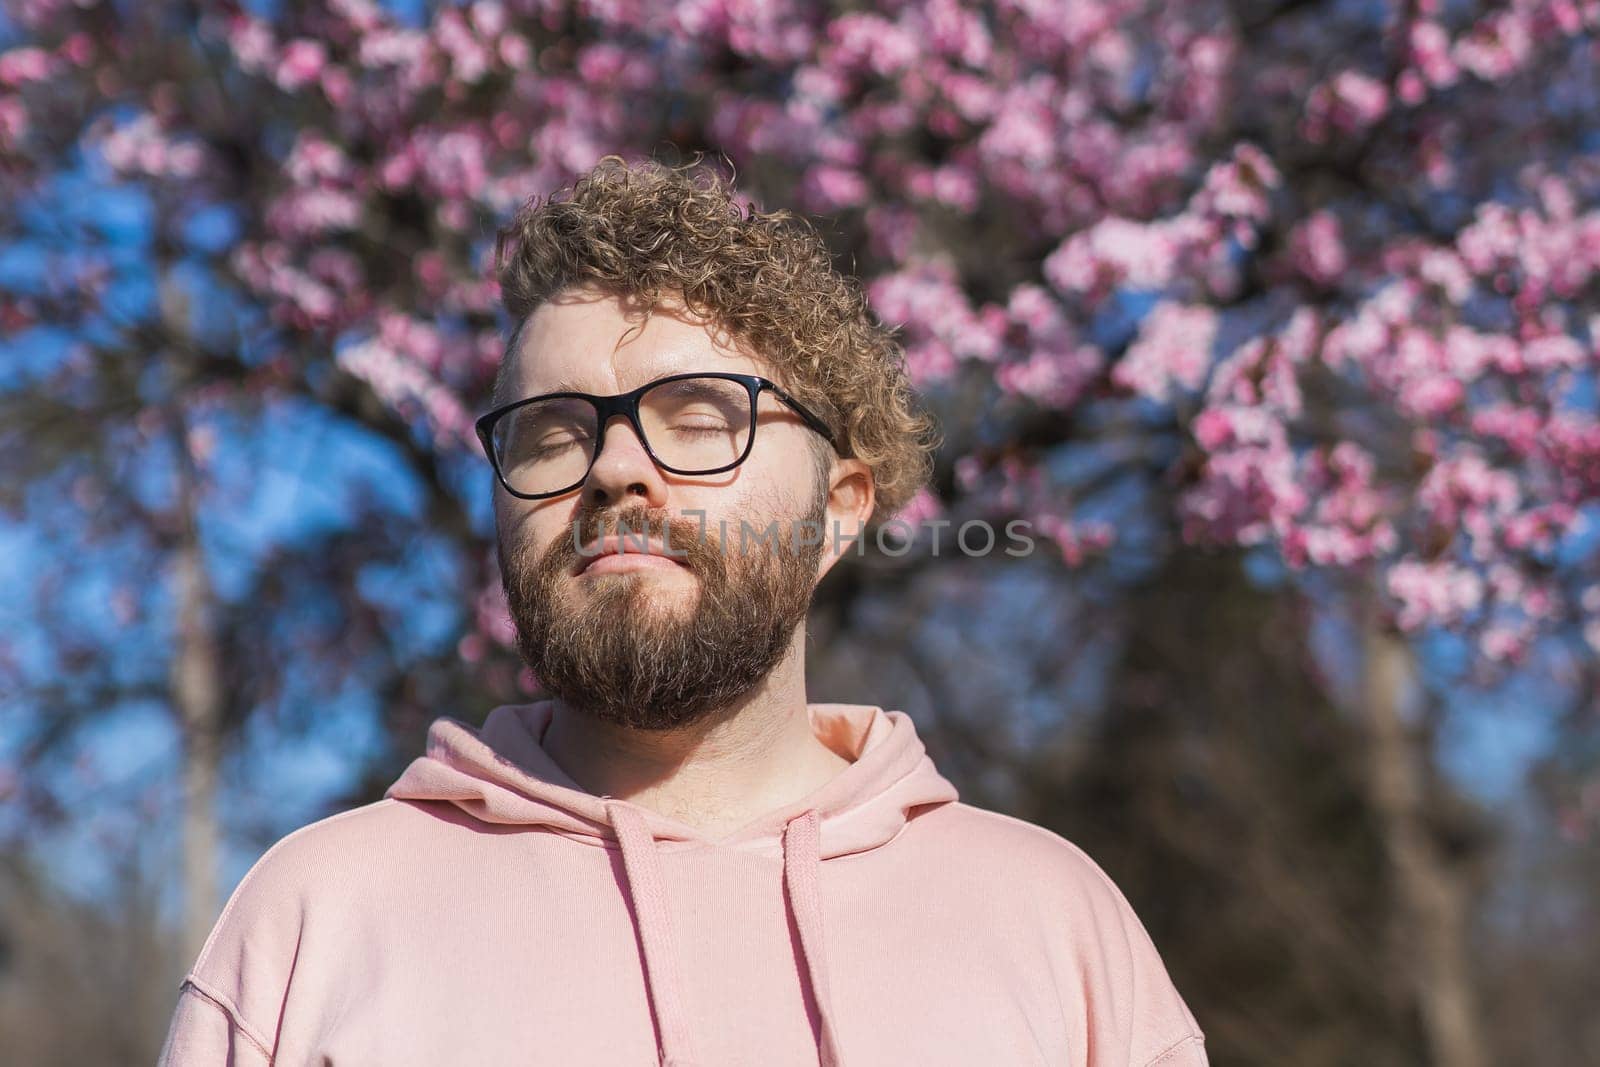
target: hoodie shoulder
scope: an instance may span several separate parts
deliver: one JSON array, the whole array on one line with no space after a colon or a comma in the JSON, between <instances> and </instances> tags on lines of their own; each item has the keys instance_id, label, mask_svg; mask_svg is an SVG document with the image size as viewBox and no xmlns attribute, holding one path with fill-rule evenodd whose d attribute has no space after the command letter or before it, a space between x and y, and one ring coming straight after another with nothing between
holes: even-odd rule
<instances>
[{"instance_id":1,"label":"hoodie shoulder","mask_svg":"<svg viewBox=\"0 0 1600 1067\"><path fill-rule=\"evenodd\" d=\"M363 878L381 877L385 868L392 869L392 860L405 857L421 836L441 830L450 820L441 820L427 803L386 798L321 818L284 835L258 858L233 891L193 968L201 972L227 944L228 934L259 926L284 927L303 918L310 908L326 905L360 889Z\"/></svg>"},{"instance_id":2,"label":"hoodie shoulder","mask_svg":"<svg viewBox=\"0 0 1600 1067\"><path fill-rule=\"evenodd\" d=\"M1163 1067L1205 1063L1202 1031L1173 984L1156 947L1128 901L1104 870L1076 844L1049 829L1013 816L958 802L940 807L928 828L940 827L932 842L947 859L978 873L986 893L985 903L1038 931L1058 967L1071 976L1075 999L1094 1010L1083 1023L1103 1049L1124 1049L1131 1067L1159 1064Z\"/></svg>"},{"instance_id":3,"label":"hoodie shoulder","mask_svg":"<svg viewBox=\"0 0 1600 1067\"><path fill-rule=\"evenodd\" d=\"M196 959L180 984L180 992L191 988L228 1016L232 1025L270 1055L286 992L305 961L305 941L324 939L339 929L341 916L359 907L370 879L393 867L386 862L428 825L440 825L437 819L405 802L384 799L322 818L284 835L257 859L230 895Z\"/></svg>"},{"instance_id":4,"label":"hoodie shoulder","mask_svg":"<svg viewBox=\"0 0 1600 1067\"><path fill-rule=\"evenodd\" d=\"M283 922L301 915L319 896L332 896L350 887L357 872L369 868L375 857L393 853L424 825L435 821L406 802L384 799L336 813L289 832L267 849L254 863L235 888L194 966L202 971L213 956L221 949L230 930Z\"/></svg>"},{"instance_id":5,"label":"hoodie shoulder","mask_svg":"<svg viewBox=\"0 0 1600 1067\"><path fill-rule=\"evenodd\" d=\"M1014 816L959 801L939 808L938 815L946 843L971 857L997 864L1036 888L1055 888L1099 903L1126 906L1125 899L1107 874L1083 849L1054 831Z\"/></svg>"}]
</instances>

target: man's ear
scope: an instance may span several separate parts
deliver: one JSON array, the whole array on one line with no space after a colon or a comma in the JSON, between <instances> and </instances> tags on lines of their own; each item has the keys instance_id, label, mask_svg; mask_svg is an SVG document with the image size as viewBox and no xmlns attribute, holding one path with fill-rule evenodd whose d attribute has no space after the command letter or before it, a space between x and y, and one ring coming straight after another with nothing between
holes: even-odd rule
<instances>
[{"instance_id":1,"label":"man's ear","mask_svg":"<svg viewBox=\"0 0 1600 1067\"><path fill-rule=\"evenodd\" d=\"M826 508L823 554L819 562L819 580L846 552L860 552L860 541L875 505L875 487L872 469L860 459L839 457L833 461L829 474L829 487Z\"/></svg>"}]
</instances>

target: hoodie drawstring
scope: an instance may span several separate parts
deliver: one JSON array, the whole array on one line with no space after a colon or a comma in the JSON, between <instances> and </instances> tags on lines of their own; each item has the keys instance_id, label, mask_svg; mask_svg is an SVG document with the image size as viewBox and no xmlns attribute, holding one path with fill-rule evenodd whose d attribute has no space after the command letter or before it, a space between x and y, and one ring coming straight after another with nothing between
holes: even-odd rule
<instances>
[{"instance_id":1,"label":"hoodie drawstring","mask_svg":"<svg viewBox=\"0 0 1600 1067\"><path fill-rule=\"evenodd\" d=\"M644 958L649 999L656 1016L661 1042L661 1067L695 1067L698 1062L680 993L681 985L677 971L677 952L653 837L639 812L614 800L605 805L617 835L629 891L635 912Z\"/></svg>"},{"instance_id":2,"label":"hoodie drawstring","mask_svg":"<svg viewBox=\"0 0 1600 1067\"><path fill-rule=\"evenodd\" d=\"M839 1067L842 1061L832 1007L825 950L822 912L818 887L820 869L818 816L815 808L786 822L783 839L784 883L789 902L801 939L806 972L819 1013L821 1030L819 1049L821 1067Z\"/></svg>"},{"instance_id":3,"label":"hoodie drawstring","mask_svg":"<svg viewBox=\"0 0 1600 1067\"><path fill-rule=\"evenodd\" d=\"M644 958L648 997L658 1023L661 1046L661 1067L698 1067L677 967L678 957L654 839L639 811L613 798L605 806L618 840L628 891L632 899ZM818 888L820 868L818 815L813 808L787 821L783 835L784 893L800 936L805 974L819 1013L821 1030L819 1049L820 1067L841 1067L842 1061L829 990L821 905Z\"/></svg>"}]
</instances>

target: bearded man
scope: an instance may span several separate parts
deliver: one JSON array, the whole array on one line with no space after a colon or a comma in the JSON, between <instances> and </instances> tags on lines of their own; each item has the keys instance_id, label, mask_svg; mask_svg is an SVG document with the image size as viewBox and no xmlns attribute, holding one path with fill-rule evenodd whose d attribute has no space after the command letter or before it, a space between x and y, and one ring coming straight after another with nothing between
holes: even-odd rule
<instances>
[{"instance_id":1,"label":"bearded man","mask_svg":"<svg viewBox=\"0 0 1600 1067\"><path fill-rule=\"evenodd\" d=\"M1049 830L960 802L901 711L806 700L805 617L815 585L864 534L903 507L927 480L936 434L913 400L901 350L812 230L785 213L741 212L715 174L608 156L569 190L525 207L499 235L499 284L514 330L479 434L493 473L500 568L520 652L546 696L492 710L480 728L447 716L431 724L425 750L380 799L284 837L245 876L182 984L163 1065L722 1065L1172 1067L1205 1063L1202 1034L1127 901L1084 853Z\"/></svg>"}]
</instances>

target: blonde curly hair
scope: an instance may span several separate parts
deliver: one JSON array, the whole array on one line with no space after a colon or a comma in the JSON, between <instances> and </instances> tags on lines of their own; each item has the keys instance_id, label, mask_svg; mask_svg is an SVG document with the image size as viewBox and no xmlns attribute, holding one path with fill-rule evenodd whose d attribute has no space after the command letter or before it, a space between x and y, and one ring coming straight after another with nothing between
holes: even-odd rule
<instances>
[{"instance_id":1,"label":"blonde curly hair","mask_svg":"<svg viewBox=\"0 0 1600 1067\"><path fill-rule=\"evenodd\" d=\"M647 159L630 165L618 155L607 155L573 185L540 204L535 196L496 235L496 266L503 305L515 324L506 352L511 353L529 316L543 303L572 286L596 287L650 308L677 302L747 343L775 368L781 384L834 430L841 455L862 459L872 470L876 497L871 523L890 519L927 483L940 437L931 418L920 410L905 370L903 349L890 330L877 321L858 282L835 271L829 251L810 223L786 210L743 214L720 176L694 162L675 167ZM502 396L508 360L503 361L494 394ZM825 460L829 445L816 435Z\"/></svg>"}]
</instances>

